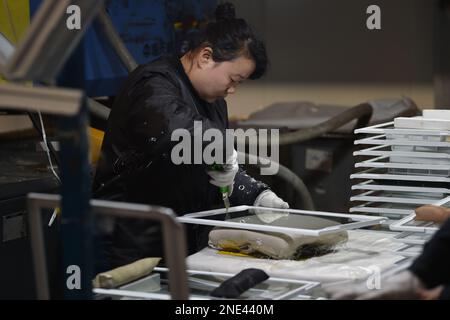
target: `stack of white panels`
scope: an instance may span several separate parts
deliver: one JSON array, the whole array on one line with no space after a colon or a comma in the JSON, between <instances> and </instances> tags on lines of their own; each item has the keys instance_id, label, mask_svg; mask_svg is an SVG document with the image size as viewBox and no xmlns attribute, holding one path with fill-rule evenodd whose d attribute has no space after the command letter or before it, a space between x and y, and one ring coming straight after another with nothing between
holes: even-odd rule
<instances>
[{"instance_id":1,"label":"stack of white panels","mask_svg":"<svg viewBox=\"0 0 450 320\"><path fill-rule=\"evenodd\" d=\"M355 134L366 134L362 138L355 141L356 145L367 145L362 149L353 153L357 161L355 165L357 172L350 176L355 181L352 187L355 194L350 200L355 203L349 212L372 213L395 219L411 214L416 207L427 204L433 204L450 195L450 110L424 110L423 117L397 118L391 122L355 130Z\"/></svg>"}]
</instances>

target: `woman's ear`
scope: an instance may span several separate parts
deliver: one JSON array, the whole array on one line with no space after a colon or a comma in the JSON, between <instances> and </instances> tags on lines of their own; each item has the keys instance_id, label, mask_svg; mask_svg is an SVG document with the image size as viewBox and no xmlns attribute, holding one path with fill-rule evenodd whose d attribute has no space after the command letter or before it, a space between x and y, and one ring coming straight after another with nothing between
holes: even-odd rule
<instances>
[{"instance_id":1,"label":"woman's ear","mask_svg":"<svg viewBox=\"0 0 450 320\"><path fill-rule=\"evenodd\" d=\"M199 69L200 68L204 68L214 63L212 55L213 51L211 47L207 46L207 47L202 48L200 52L199 53L197 61Z\"/></svg>"}]
</instances>

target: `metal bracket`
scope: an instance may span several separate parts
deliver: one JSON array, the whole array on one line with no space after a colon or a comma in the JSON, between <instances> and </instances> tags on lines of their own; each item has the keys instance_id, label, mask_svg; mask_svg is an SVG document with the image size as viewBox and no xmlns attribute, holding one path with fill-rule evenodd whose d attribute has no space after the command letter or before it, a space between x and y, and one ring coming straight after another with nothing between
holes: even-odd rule
<instances>
[{"instance_id":1,"label":"metal bracket","mask_svg":"<svg viewBox=\"0 0 450 320\"><path fill-rule=\"evenodd\" d=\"M164 250L169 270L169 279L172 284L170 288L171 297L174 299L189 299L189 293L187 281L185 257L187 252L186 247L185 232L182 224L178 222L174 213L171 209L163 207L129 203L117 202L102 200L90 200L91 212L99 215L150 220L155 220L161 222L163 230L164 246ZM42 228L42 208L54 208L60 206L61 199L60 195L29 193L28 199L30 238L33 256L37 293L38 299L50 299L49 287L47 275L46 258Z\"/></svg>"}]
</instances>

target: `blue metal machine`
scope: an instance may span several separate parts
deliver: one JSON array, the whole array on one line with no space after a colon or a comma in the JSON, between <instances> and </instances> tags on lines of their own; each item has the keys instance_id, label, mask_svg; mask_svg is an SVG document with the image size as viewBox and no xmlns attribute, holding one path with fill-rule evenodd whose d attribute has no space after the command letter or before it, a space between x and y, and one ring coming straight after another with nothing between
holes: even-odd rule
<instances>
[{"instance_id":1,"label":"blue metal machine","mask_svg":"<svg viewBox=\"0 0 450 320\"><path fill-rule=\"evenodd\" d=\"M217 0L111 0L105 3L106 10L113 24L127 48L138 64L148 63L164 54L171 53L179 54L186 49L186 37L195 32L200 22L210 18L217 4ZM85 35L80 46L83 46L83 51L77 50L79 56L75 59L82 59L84 67L84 82L83 87L88 97L114 96L117 92L128 73L111 46L105 38L98 22L94 22ZM69 66L63 70L60 76L60 81L70 84L70 79L74 78L73 69ZM42 0L30 0L30 13L34 14Z\"/></svg>"}]
</instances>

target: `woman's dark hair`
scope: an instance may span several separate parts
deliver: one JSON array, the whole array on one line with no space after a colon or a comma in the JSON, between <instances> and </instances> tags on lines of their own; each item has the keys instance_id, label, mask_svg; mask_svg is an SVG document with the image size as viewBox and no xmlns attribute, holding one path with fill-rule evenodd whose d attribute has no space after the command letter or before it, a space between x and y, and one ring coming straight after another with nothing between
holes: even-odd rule
<instances>
[{"instance_id":1,"label":"woman's dark hair","mask_svg":"<svg viewBox=\"0 0 450 320\"><path fill-rule=\"evenodd\" d=\"M215 11L215 16L216 20L208 23L202 27L199 33L190 43L190 50L194 51L199 48L210 46L213 51L213 60L217 62L229 61L241 56L245 56L253 60L255 64L255 71L250 75L249 79L258 79L265 73L268 62L265 46L263 42L256 38L251 29L244 19L239 19L235 17L235 7L230 3L219 4Z\"/></svg>"}]
</instances>

